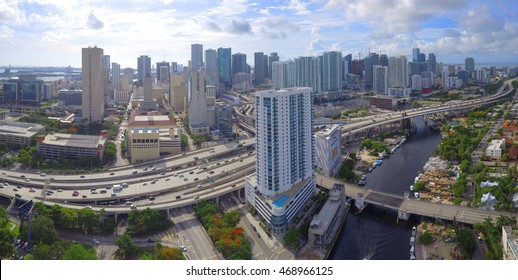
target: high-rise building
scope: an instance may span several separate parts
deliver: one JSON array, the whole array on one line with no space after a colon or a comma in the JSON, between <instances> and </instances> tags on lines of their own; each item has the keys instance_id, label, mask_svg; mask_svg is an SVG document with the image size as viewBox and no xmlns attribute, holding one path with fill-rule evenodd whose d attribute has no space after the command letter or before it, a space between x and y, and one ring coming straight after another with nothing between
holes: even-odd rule
<instances>
[{"instance_id":1,"label":"high-rise building","mask_svg":"<svg viewBox=\"0 0 518 280\"><path fill-rule=\"evenodd\" d=\"M312 88L312 93L320 93L322 90L322 70L321 72L322 62L320 57L299 57L294 60L294 87L308 87Z\"/></svg>"},{"instance_id":2,"label":"high-rise building","mask_svg":"<svg viewBox=\"0 0 518 280\"><path fill-rule=\"evenodd\" d=\"M379 57L379 64L382 66L388 66L388 56L385 54L381 54Z\"/></svg>"},{"instance_id":3,"label":"high-rise building","mask_svg":"<svg viewBox=\"0 0 518 280\"><path fill-rule=\"evenodd\" d=\"M246 54L240 53L234 53L236 54L232 54L232 78L235 74L240 73L249 73L247 69L246 58Z\"/></svg>"},{"instance_id":4,"label":"high-rise building","mask_svg":"<svg viewBox=\"0 0 518 280\"><path fill-rule=\"evenodd\" d=\"M170 66L169 62L163 61L162 62L158 62L156 63L157 79L158 82L164 82L168 80L169 80ZM161 69L162 67L166 67L167 71L166 75L167 76L163 77Z\"/></svg>"},{"instance_id":5,"label":"high-rise building","mask_svg":"<svg viewBox=\"0 0 518 280\"><path fill-rule=\"evenodd\" d=\"M191 71L195 71L200 70L200 69L203 65L203 45L201 44L191 44L191 64L192 64L190 69Z\"/></svg>"},{"instance_id":6,"label":"high-rise building","mask_svg":"<svg viewBox=\"0 0 518 280\"><path fill-rule=\"evenodd\" d=\"M426 60L426 55L423 53L419 53L418 56L418 61L416 62L425 62Z\"/></svg>"},{"instance_id":7,"label":"high-rise building","mask_svg":"<svg viewBox=\"0 0 518 280\"><path fill-rule=\"evenodd\" d=\"M312 105L311 88L288 88L280 90L270 90L256 92L255 100L256 138L256 174L249 176L245 179L245 194L247 202L252 205L271 228L273 233L283 233L290 222L315 192L315 177L313 168L315 164L314 149L314 139L311 126Z\"/></svg>"},{"instance_id":8,"label":"high-rise building","mask_svg":"<svg viewBox=\"0 0 518 280\"><path fill-rule=\"evenodd\" d=\"M272 67L272 79L273 87L279 89L284 88L293 87L295 83L295 66L293 60L285 61L284 62L278 61L273 62Z\"/></svg>"},{"instance_id":9,"label":"high-rise building","mask_svg":"<svg viewBox=\"0 0 518 280\"><path fill-rule=\"evenodd\" d=\"M172 74L176 74L179 73L178 68L179 70L178 63L176 62L171 62L171 72Z\"/></svg>"},{"instance_id":10,"label":"high-rise building","mask_svg":"<svg viewBox=\"0 0 518 280\"><path fill-rule=\"evenodd\" d=\"M269 57L268 66L268 73L267 77L271 79L272 79L273 70L272 69L273 62L279 61L279 57L277 53L276 52L272 52Z\"/></svg>"},{"instance_id":11,"label":"high-rise building","mask_svg":"<svg viewBox=\"0 0 518 280\"><path fill-rule=\"evenodd\" d=\"M110 80L111 82L110 73L110 66L111 68L110 61L110 56L108 55L104 55L100 58L102 58L102 77L104 96L105 94L104 103L104 104L106 108L108 106L108 102L113 99L113 91L110 90Z\"/></svg>"},{"instance_id":12,"label":"high-rise building","mask_svg":"<svg viewBox=\"0 0 518 280\"><path fill-rule=\"evenodd\" d=\"M341 52L337 51L332 51L330 52L324 52L322 59L322 91L326 92L329 91L342 91L342 75L341 71L342 67L341 66L342 56Z\"/></svg>"},{"instance_id":13,"label":"high-rise building","mask_svg":"<svg viewBox=\"0 0 518 280\"><path fill-rule=\"evenodd\" d=\"M137 63L137 80L140 81L138 82L143 81L147 74L151 74L151 59L149 56L145 55L142 55L138 58Z\"/></svg>"},{"instance_id":14,"label":"high-rise building","mask_svg":"<svg viewBox=\"0 0 518 280\"><path fill-rule=\"evenodd\" d=\"M345 73L344 74L344 78L348 73L352 73L352 54L347 54L347 55L343 57L344 63L344 73L345 71L345 69L347 69L347 73ZM346 65L348 66L345 66ZM344 79L345 81L345 78Z\"/></svg>"},{"instance_id":15,"label":"high-rise building","mask_svg":"<svg viewBox=\"0 0 518 280\"><path fill-rule=\"evenodd\" d=\"M232 75L233 77L232 67L231 48L218 48L217 52L218 66L218 71L219 77L221 84L225 86L226 87L231 87L232 83Z\"/></svg>"},{"instance_id":16,"label":"high-rise building","mask_svg":"<svg viewBox=\"0 0 518 280\"><path fill-rule=\"evenodd\" d=\"M469 57L465 59L465 69L471 76L474 71L475 69L475 63L473 58L471 57Z\"/></svg>"},{"instance_id":17,"label":"high-rise building","mask_svg":"<svg viewBox=\"0 0 518 280\"><path fill-rule=\"evenodd\" d=\"M412 75L411 82L412 80L411 89L413 90L417 90L421 91L422 87L421 80L421 76L419 75Z\"/></svg>"},{"instance_id":18,"label":"high-rise building","mask_svg":"<svg viewBox=\"0 0 518 280\"><path fill-rule=\"evenodd\" d=\"M363 77L363 59L354 59L356 60L352 60L352 71L351 73L355 75L358 75L360 78Z\"/></svg>"},{"instance_id":19,"label":"high-rise building","mask_svg":"<svg viewBox=\"0 0 518 280\"><path fill-rule=\"evenodd\" d=\"M389 76L389 87L398 88L408 88L408 77L407 64L407 60L406 56L399 56L397 57L390 57L389 60L388 70Z\"/></svg>"},{"instance_id":20,"label":"high-rise building","mask_svg":"<svg viewBox=\"0 0 518 280\"><path fill-rule=\"evenodd\" d=\"M388 66L374 65L373 68L373 90L375 94L387 94L388 92Z\"/></svg>"},{"instance_id":21,"label":"high-rise building","mask_svg":"<svg viewBox=\"0 0 518 280\"><path fill-rule=\"evenodd\" d=\"M372 88L373 82L373 75L374 65L379 65L379 58L378 54L374 53L371 53L366 56L364 60L365 78L365 84L367 89L368 89Z\"/></svg>"},{"instance_id":22,"label":"high-rise building","mask_svg":"<svg viewBox=\"0 0 518 280\"><path fill-rule=\"evenodd\" d=\"M437 66L436 57L434 53L429 53L428 64L428 71L433 72L431 73L435 74L437 70Z\"/></svg>"},{"instance_id":23,"label":"high-rise building","mask_svg":"<svg viewBox=\"0 0 518 280\"><path fill-rule=\"evenodd\" d=\"M206 86L205 77L204 73L200 71L193 71L189 77L188 88L188 118L190 127L201 126L206 126L208 121L207 116Z\"/></svg>"},{"instance_id":24,"label":"high-rise building","mask_svg":"<svg viewBox=\"0 0 518 280\"><path fill-rule=\"evenodd\" d=\"M413 48L412 51L412 62L419 62L419 58L420 50L419 48Z\"/></svg>"},{"instance_id":25,"label":"high-rise building","mask_svg":"<svg viewBox=\"0 0 518 280\"><path fill-rule=\"evenodd\" d=\"M254 55L254 85L257 86L264 84L265 80L265 74L264 76L265 70L265 66L268 66L264 64L264 53L262 52L255 52Z\"/></svg>"},{"instance_id":26,"label":"high-rise building","mask_svg":"<svg viewBox=\"0 0 518 280\"><path fill-rule=\"evenodd\" d=\"M206 79L207 85L215 86L217 88L219 87L218 66L217 50L209 49L205 51L205 69Z\"/></svg>"},{"instance_id":27,"label":"high-rise building","mask_svg":"<svg viewBox=\"0 0 518 280\"><path fill-rule=\"evenodd\" d=\"M120 86L120 81L121 75L120 68L120 64L114 62L111 64L112 72L112 83L114 91L117 90L121 89Z\"/></svg>"},{"instance_id":28,"label":"high-rise building","mask_svg":"<svg viewBox=\"0 0 518 280\"><path fill-rule=\"evenodd\" d=\"M143 82L143 101L140 105L140 109L143 110L148 111L157 110L157 106L153 98L153 77L149 74L147 74Z\"/></svg>"},{"instance_id":29,"label":"high-rise building","mask_svg":"<svg viewBox=\"0 0 518 280\"><path fill-rule=\"evenodd\" d=\"M134 69L132 68L126 68L125 67L123 75L125 81L126 79L127 84L132 84L134 79Z\"/></svg>"},{"instance_id":30,"label":"high-rise building","mask_svg":"<svg viewBox=\"0 0 518 280\"><path fill-rule=\"evenodd\" d=\"M102 70L102 63L103 49L96 47L89 47L87 48L82 48L82 111L83 121L87 124L94 122L102 122L104 115L104 94Z\"/></svg>"}]
</instances>

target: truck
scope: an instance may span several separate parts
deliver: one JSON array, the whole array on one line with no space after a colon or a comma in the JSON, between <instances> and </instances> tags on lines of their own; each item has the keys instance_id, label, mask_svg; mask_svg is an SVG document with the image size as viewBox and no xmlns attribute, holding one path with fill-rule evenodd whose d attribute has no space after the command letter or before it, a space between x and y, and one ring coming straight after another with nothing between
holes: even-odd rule
<instances>
[{"instance_id":1,"label":"truck","mask_svg":"<svg viewBox=\"0 0 518 280\"><path fill-rule=\"evenodd\" d=\"M112 192L117 192L122 190L122 186L118 184L117 185L113 185L112 190L114 191Z\"/></svg>"}]
</instances>

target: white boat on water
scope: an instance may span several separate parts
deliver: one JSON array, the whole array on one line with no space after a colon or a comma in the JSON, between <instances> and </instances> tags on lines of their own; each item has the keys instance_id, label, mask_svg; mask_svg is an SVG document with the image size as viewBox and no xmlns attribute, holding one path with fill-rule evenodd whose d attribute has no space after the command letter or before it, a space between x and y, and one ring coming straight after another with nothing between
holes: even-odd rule
<instances>
[{"instance_id":1,"label":"white boat on water","mask_svg":"<svg viewBox=\"0 0 518 280\"><path fill-rule=\"evenodd\" d=\"M413 253L410 257L410 260L416 260L415 254L414 256Z\"/></svg>"},{"instance_id":2,"label":"white boat on water","mask_svg":"<svg viewBox=\"0 0 518 280\"><path fill-rule=\"evenodd\" d=\"M410 239L410 246L414 246L415 244L415 238L413 235Z\"/></svg>"},{"instance_id":3,"label":"white boat on water","mask_svg":"<svg viewBox=\"0 0 518 280\"><path fill-rule=\"evenodd\" d=\"M417 227L413 226L412 231L412 237L414 237L415 239L416 233L416 228Z\"/></svg>"},{"instance_id":4,"label":"white boat on water","mask_svg":"<svg viewBox=\"0 0 518 280\"><path fill-rule=\"evenodd\" d=\"M412 185L410 185L410 191L413 191L414 186Z\"/></svg>"}]
</instances>

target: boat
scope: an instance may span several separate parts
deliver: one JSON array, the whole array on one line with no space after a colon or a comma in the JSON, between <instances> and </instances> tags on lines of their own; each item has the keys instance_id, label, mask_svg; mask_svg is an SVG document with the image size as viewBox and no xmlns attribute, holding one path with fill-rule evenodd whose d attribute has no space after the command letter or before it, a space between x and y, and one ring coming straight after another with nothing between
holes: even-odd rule
<instances>
[{"instance_id":1,"label":"boat","mask_svg":"<svg viewBox=\"0 0 518 280\"><path fill-rule=\"evenodd\" d=\"M410 246L414 246L415 244L415 238L413 235L410 239Z\"/></svg>"},{"instance_id":2,"label":"boat","mask_svg":"<svg viewBox=\"0 0 518 280\"><path fill-rule=\"evenodd\" d=\"M373 168L371 167L369 167L368 170L368 172L372 172Z\"/></svg>"},{"instance_id":3,"label":"boat","mask_svg":"<svg viewBox=\"0 0 518 280\"><path fill-rule=\"evenodd\" d=\"M416 258L414 254L413 253L410 257L410 260L416 260Z\"/></svg>"},{"instance_id":4,"label":"boat","mask_svg":"<svg viewBox=\"0 0 518 280\"><path fill-rule=\"evenodd\" d=\"M412 245L410 249L410 255L414 255L415 253L415 246Z\"/></svg>"},{"instance_id":5,"label":"boat","mask_svg":"<svg viewBox=\"0 0 518 280\"><path fill-rule=\"evenodd\" d=\"M415 237L416 235L416 228L417 227L413 226L412 231L412 237Z\"/></svg>"},{"instance_id":6,"label":"boat","mask_svg":"<svg viewBox=\"0 0 518 280\"><path fill-rule=\"evenodd\" d=\"M413 191L414 186L412 185L410 185L410 191Z\"/></svg>"},{"instance_id":7,"label":"boat","mask_svg":"<svg viewBox=\"0 0 518 280\"><path fill-rule=\"evenodd\" d=\"M384 160L377 160L376 159L375 164L379 166L380 165L382 165L383 161Z\"/></svg>"}]
</instances>

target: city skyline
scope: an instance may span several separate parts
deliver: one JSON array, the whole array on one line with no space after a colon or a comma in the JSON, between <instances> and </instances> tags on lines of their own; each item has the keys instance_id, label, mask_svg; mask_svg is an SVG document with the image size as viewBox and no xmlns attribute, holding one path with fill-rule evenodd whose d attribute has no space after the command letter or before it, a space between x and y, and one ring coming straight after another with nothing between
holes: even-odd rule
<instances>
[{"instance_id":1,"label":"city skyline","mask_svg":"<svg viewBox=\"0 0 518 280\"><path fill-rule=\"evenodd\" d=\"M204 49L232 48L233 53L240 52L246 54L248 64L253 65L254 52L278 53L281 61L307 55L320 55L325 51L341 51L344 55L351 53L355 59L361 51L365 57L369 52L385 53L391 56L405 55L411 59L413 47L418 47L424 54L435 53L439 62L463 64L465 57L474 57L476 63L512 62L518 53L518 3L507 1L482 1L452 0L424 1L332 0L328 1L312 0L269 1L225 0L216 2L201 0L126 1L71 1L61 2L40 0L32 1L0 0L0 42L3 46L0 65L54 66L81 66L81 48L96 45L123 67L136 67L136 56L145 55L152 57L152 63L159 61L175 61L186 66L191 56L191 44L202 44Z\"/></svg>"}]
</instances>

